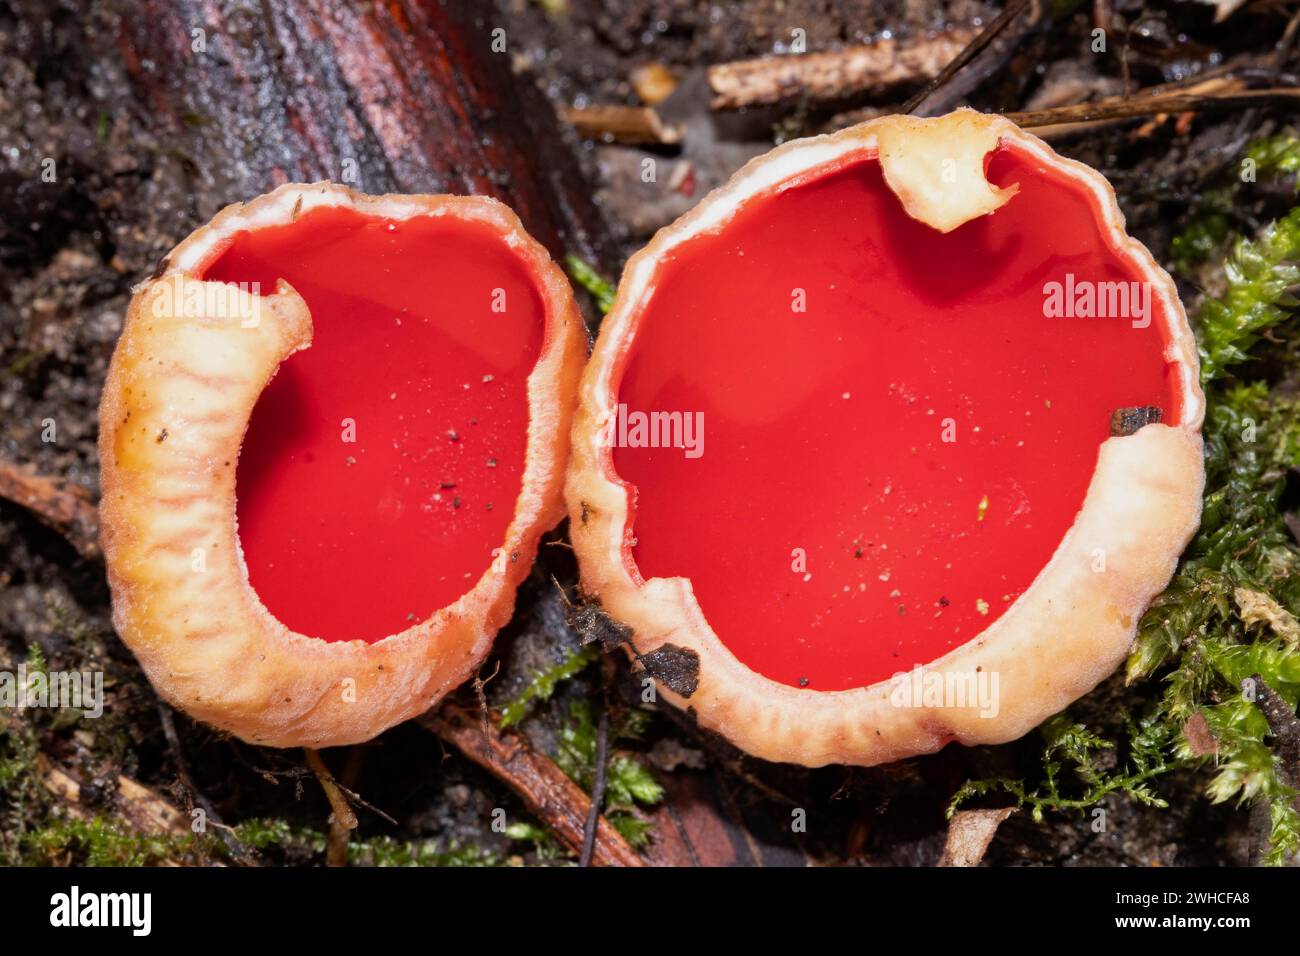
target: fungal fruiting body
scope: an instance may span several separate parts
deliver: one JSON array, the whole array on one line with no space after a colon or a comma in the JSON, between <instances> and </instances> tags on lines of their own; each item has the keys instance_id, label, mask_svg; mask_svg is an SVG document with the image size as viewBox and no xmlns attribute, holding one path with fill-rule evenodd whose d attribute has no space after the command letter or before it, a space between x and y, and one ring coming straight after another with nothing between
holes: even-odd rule
<instances>
[{"instance_id":1,"label":"fungal fruiting body","mask_svg":"<svg viewBox=\"0 0 1300 956\"><path fill-rule=\"evenodd\" d=\"M507 208L490 199L437 196L364 196L331 184L287 185L246 204L231 206L177 246L157 274L136 291L112 362L100 409L103 541L117 627L162 696L198 718L257 744L327 746L360 741L425 710L470 675L513 610L515 588L530 570L540 535L559 520L571 411L587 339L566 278Z\"/></svg>"},{"instance_id":2,"label":"fungal fruiting body","mask_svg":"<svg viewBox=\"0 0 1300 956\"><path fill-rule=\"evenodd\" d=\"M994 743L1017 737L1097 685L1126 655L1141 614L1167 582L1199 520L1203 475L1200 431L1203 409L1194 342L1171 280L1125 229L1110 186L1097 172L1062 157L1006 120L963 110L935 120L887 117L828 136L789 143L750 164L630 260L580 386L566 494L584 592L627 628L637 658L667 652L694 668L691 682L661 683L662 694L751 754L808 765L877 763L936 750L948 742Z\"/></svg>"}]
</instances>

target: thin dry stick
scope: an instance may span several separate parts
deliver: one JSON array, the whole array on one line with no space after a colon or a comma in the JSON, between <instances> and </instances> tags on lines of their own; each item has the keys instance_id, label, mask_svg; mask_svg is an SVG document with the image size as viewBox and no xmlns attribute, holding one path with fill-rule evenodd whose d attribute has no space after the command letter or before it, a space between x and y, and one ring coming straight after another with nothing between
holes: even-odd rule
<instances>
[{"instance_id":1,"label":"thin dry stick","mask_svg":"<svg viewBox=\"0 0 1300 956\"><path fill-rule=\"evenodd\" d=\"M1152 116L1171 113L1235 110L1251 106L1300 106L1300 87L1288 87L1258 90L1232 91L1204 94L1177 93L1136 96L1124 99L1110 99L1045 110L1005 113L1007 118L1025 128Z\"/></svg>"},{"instance_id":2,"label":"thin dry stick","mask_svg":"<svg viewBox=\"0 0 1300 956\"><path fill-rule=\"evenodd\" d=\"M1254 702L1265 718L1274 741L1273 750L1280 764L1279 771L1288 787L1300 789L1300 720L1291 706L1276 693L1260 674L1254 674L1250 679L1254 685ZM1300 796L1296 803L1300 806Z\"/></svg>"},{"instance_id":3,"label":"thin dry stick","mask_svg":"<svg viewBox=\"0 0 1300 956\"><path fill-rule=\"evenodd\" d=\"M317 751L304 747L307 763L316 775L331 807L330 829L327 847L327 865L332 866L345 866L347 862L347 850L351 831L357 827L358 823L356 816L332 775L321 759Z\"/></svg>"},{"instance_id":4,"label":"thin dry stick","mask_svg":"<svg viewBox=\"0 0 1300 956\"><path fill-rule=\"evenodd\" d=\"M100 555L98 540L98 513L88 491L59 477L40 474L31 467L0 459L0 497L11 501L30 511L42 522L63 536L85 559L97 559Z\"/></svg>"},{"instance_id":5,"label":"thin dry stick","mask_svg":"<svg viewBox=\"0 0 1300 956\"><path fill-rule=\"evenodd\" d=\"M1013 0L998 17L968 43L947 66L920 91L907 101L900 110L901 113L910 114L920 107L931 94L951 80L956 73L982 51L1025 9L1029 6L1030 0Z\"/></svg>"},{"instance_id":6,"label":"thin dry stick","mask_svg":"<svg viewBox=\"0 0 1300 956\"><path fill-rule=\"evenodd\" d=\"M1293 46L1297 32L1300 27L1300 11L1297 11L1288 22L1282 36L1269 57L1271 63L1277 70L1285 65Z\"/></svg>"},{"instance_id":7,"label":"thin dry stick","mask_svg":"<svg viewBox=\"0 0 1300 956\"><path fill-rule=\"evenodd\" d=\"M595 840L597 824L600 817L600 810L603 804L607 781L606 770L609 726L608 717L608 701L603 701L599 717L597 732L594 778L587 818L585 822L583 844L579 862L580 867L586 867L590 865Z\"/></svg>"},{"instance_id":8,"label":"thin dry stick","mask_svg":"<svg viewBox=\"0 0 1300 956\"><path fill-rule=\"evenodd\" d=\"M176 730L173 711L169 705L159 699L158 706L162 728L177 769L177 774L181 782L204 813L208 822L212 824L234 858L242 862L252 862L257 856L237 838L232 828L225 825L213 805L194 783Z\"/></svg>"},{"instance_id":9,"label":"thin dry stick","mask_svg":"<svg viewBox=\"0 0 1300 956\"><path fill-rule=\"evenodd\" d=\"M576 853L582 850L585 826L591 803L587 795L549 758L535 751L521 735L497 730L494 723L481 723L477 714L455 705L444 704L436 713L428 713L417 719L417 723L456 748L468 758L491 773L510 788L536 817L563 843ZM591 862L595 866L646 866L645 862L603 815L597 819Z\"/></svg>"}]
</instances>

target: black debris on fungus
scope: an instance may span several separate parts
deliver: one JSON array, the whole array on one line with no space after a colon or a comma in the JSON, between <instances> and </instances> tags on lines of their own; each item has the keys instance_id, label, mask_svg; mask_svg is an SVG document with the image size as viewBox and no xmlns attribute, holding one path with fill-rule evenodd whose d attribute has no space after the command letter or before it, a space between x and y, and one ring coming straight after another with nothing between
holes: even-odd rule
<instances>
[{"instance_id":1,"label":"black debris on fungus","mask_svg":"<svg viewBox=\"0 0 1300 956\"><path fill-rule=\"evenodd\" d=\"M649 676L679 696L689 698L698 689L699 657L695 651L672 644L665 644L646 654L640 653L632 643L633 628L612 618L596 601L589 599L572 611L568 622L578 633L584 644L598 643L607 653L626 646Z\"/></svg>"},{"instance_id":2,"label":"black debris on fungus","mask_svg":"<svg viewBox=\"0 0 1300 956\"><path fill-rule=\"evenodd\" d=\"M588 601L580 606L571 614L570 623L580 636L584 644L599 643L604 651L610 652L629 644L633 633L633 628L612 619L596 602Z\"/></svg>"},{"instance_id":3,"label":"black debris on fungus","mask_svg":"<svg viewBox=\"0 0 1300 956\"><path fill-rule=\"evenodd\" d=\"M1127 436L1133 434L1146 425L1160 422L1162 417L1162 409L1158 406L1120 407L1112 412L1110 420L1110 432L1112 436Z\"/></svg>"},{"instance_id":4,"label":"black debris on fungus","mask_svg":"<svg viewBox=\"0 0 1300 956\"><path fill-rule=\"evenodd\" d=\"M153 273L151 274L150 279L152 281L159 279L166 271L170 264L169 257L164 256L159 261Z\"/></svg>"},{"instance_id":5,"label":"black debris on fungus","mask_svg":"<svg viewBox=\"0 0 1300 956\"><path fill-rule=\"evenodd\" d=\"M649 675L674 693L685 698L692 696L698 688L699 668L699 656L694 650L671 644L665 644L650 652L639 656L639 661Z\"/></svg>"}]
</instances>

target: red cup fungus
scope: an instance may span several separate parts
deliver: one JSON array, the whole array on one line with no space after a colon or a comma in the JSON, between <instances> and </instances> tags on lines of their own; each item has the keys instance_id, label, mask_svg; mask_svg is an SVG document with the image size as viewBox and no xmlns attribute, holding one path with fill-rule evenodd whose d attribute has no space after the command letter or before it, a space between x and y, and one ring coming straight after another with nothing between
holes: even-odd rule
<instances>
[{"instance_id":1,"label":"red cup fungus","mask_svg":"<svg viewBox=\"0 0 1300 956\"><path fill-rule=\"evenodd\" d=\"M560 519L572 405L587 341L567 279L507 208L491 199L441 196L363 196L341 186L287 185L248 203L230 206L176 247L155 276L137 289L112 361L100 409L103 543L119 632L164 698L202 720L258 744L324 746L360 742L427 709L471 674L512 612L515 589L531 568L540 535Z\"/></svg>"},{"instance_id":2,"label":"red cup fungus","mask_svg":"<svg viewBox=\"0 0 1300 956\"><path fill-rule=\"evenodd\" d=\"M934 751L951 741L994 744L1020 736L1109 676L1129 650L1140 615L1166 584L1201 515L1203 401L1194 342L1173 283L1142 245L1128 236L1106 179L1001 118L962 110L937 119L888 116L827 136L788 143L749 164L630 260L581 382L566 493L583 586L669 700L753 755L812 766L835 762L868 765Z\"/></svg>"}]
</instances>

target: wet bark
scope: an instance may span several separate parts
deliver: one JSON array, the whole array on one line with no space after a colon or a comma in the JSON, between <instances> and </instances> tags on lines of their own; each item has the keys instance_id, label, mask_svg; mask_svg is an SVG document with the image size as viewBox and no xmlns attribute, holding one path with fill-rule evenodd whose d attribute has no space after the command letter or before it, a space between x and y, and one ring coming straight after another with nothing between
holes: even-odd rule
<instances>
[{"instance_id":1,"label":"wet bark","mask_svg":"<svg viewBox=\"0 0 1300 956\"><path fill-rule=\"evenodd\" d=\"M558 258L570 251L611 271L615 263L610 236L550 104L529 74L514 72L511 39L491 6L464 0L413 0L360 4L339 0L240 0L218 6L198 0L144 0L136 14L123 18L118 44L139 98L191 162L202 187L199 214L205 217L227 202L245 199L288 181L334 180L367 192L448 193L490 195L514 207L529 231Z\"/></svg>"}]
</instances>

